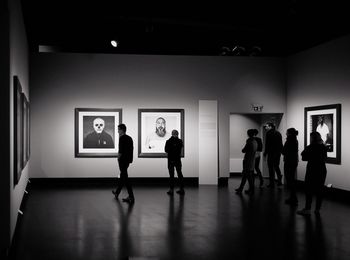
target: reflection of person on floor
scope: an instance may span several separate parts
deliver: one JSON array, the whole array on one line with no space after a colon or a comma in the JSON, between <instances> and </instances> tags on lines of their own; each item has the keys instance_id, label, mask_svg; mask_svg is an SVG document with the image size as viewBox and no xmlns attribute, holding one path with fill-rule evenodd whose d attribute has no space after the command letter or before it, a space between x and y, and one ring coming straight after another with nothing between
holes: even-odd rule
<instances>
[{"instance_id":1,"label":"reflection of person on floor","mask_svg":"<svg viewBox=\"0 0 350 260\"><path fill-rule=\"evenodd\" d=\"M317 132L312 132L310 135L310 143L301 154L303 161L307 161L306 171L305 178L305 192L306 200L304 209L298 211L297 213L303 215L310 215L312 200L313 195L316 195L316 201L315 214L319 214L323 198L323 191L327 173L326 164L327 153L327 149L322 140L321 135Z\"/></svg>"},{"instance_id":2,"label":"reflection of person on floor","mask_svg":"<svg viewBox=\"0 0 350 260\"><path fill-rule=\"evenodd\" d=\"M266 134L266 138L264 156L267 156L267 161L269 172L269 183L268 187L272 188L273 186L274 188L275 180L275 173L276 171L277 178L277 182L278 186L282 186L282 175L279 167L282 148L283 146L282 137L280 133L275 129L275 125L273 123L269 122L270 123L267 123L265 127L267 131Z\"/></svg>"},{"instance_id":3,"label":"reflection of person on floor","mask_svg":"<svg viewBox=\"0 0 350 260\"><path fill-rule=\"evenodd\" d=\"M175 168L178 176L178 179L180 188L177 192L178 194L183 195L185 194L184 187L182 170L181 155L183 147L183 142L179 137L178 139L178 134L179 134L177 130L173 130L172 133L172 137L167 140L165 146L165 152L167 153L168 161L168 167L170 178L170 189L167 193L170 195L173 195L174 185L174 176L175 172L174 168Z\"/></svg>"},{"instance_id":4,"label":"reflection of person on floor","mask_svg":"<svg viewBox=\"0 0 350 260\"><path fill-rule=\"evenodd\" d=\"M257 149L258 144L254 137L254 133L255 133L254 129L249 129L247 132L248 138L244 147L242 150L243 154L244 152L243 167L242 178L240 186L236 190L236 194L241 194L245 184L248 179L249 186L249 190L246 190L246 193L254 194L254 186L253 177L255 162L255 156Z\"/></svg>"},{"instance_id":5,"label":"reflection of person on floor","mask_svg":"<svg viewBox=\"0 0 350 260\"><path fill-rule=\"evenodd\" d=\"M145 145L147 150L150 150L154 152L164 152L164 147L166 140L170 138L170 134L166 129L166 122L164 118L160 117L156 119L155 128L155 132L153 132L146 137L146 140Z\"/></svg>"},{"instance_id":6,"label":"reflection of person on floor","mask_svg":"<svg viewBox=\"0 0 350 260\"><path fill-rule=\"evenodd\" d=\"M175 203L174 196L169 196L169 208L167 228L167 235L165 240L166 246L166 251L167 253L165 259L185 259L183 253L185 241L184 236L184 229L187 227L184 227L184 196L180 196L178 203Z\"/></svg>"},{"instance_id":7,"label":"reflection of person on floor","mask_svg":"<svg viewBox=\"0 0 350 260\"><path fill-rule=\"evenodd\" d=\"M255 157L255 165L254 167L260 182L260 187L262 187L264 182L262 175L262 173L260 169L260 165L261 153L263 149L263 145L262 140L261 138L257 136L259 132L257 129L254 129L254 138L257 142L257 149Z\"/></svg>"},{"instance_id":8,"label":"reflection of person on floor","mask_svg":"<svg viewBox=\"0 0 350 260\"><path fill-rule=\"evenodd\" d=\"M128 204L127 209L123 208L119 200L116 201L117 204L119 216L118 215L119 223L117 222L116 221L115 225L119 224L118 237L119 243L118 258L116 259L130 259L128 258L131 254L132 255L134 247L133 244L133 238L131 232L129 228L129 224L131 221L132 213L134 205L135 204Z\"/></svg>"},{"instance_id":9,"label":"reflection of person on floor","mask_svg":"<svg viewBox=\"0 0 350 260\"><path fill-rule=\"evenodd\" d=\"M93 121L93 125L94 131L88 134L85 138L83 144L83 148L114 148L114 143L112 137L105 130L104 132L105 125L105 121L101 118L97 118Z\"/></svg>"},{"instance_id":10,"label":"reflection of person on floor","mask_svg":"<svg viewBox=\"0 0 350 260\"><path fill-rule=\"evenodd\" d=\"M129 195L127 198L123 198L123 202L132 203L135 201L133 191L128 176L128 169L129 165L133 162L133 141L131 137L126 134L126 128L125 124L118 125L119 141L118 160L120 171L120 177L117 189L112 191L116 198L117 199L124 185L126 186Z\"/></svg>"},{"instance_id":11,"label":"reflection of person on floor","mask_svg":"<svg viewBox=\"0 0 350 260\"><path fill-rule=\"evenodd\" d=\"M290 198L286 199L285 203L295 207L299 203L296 194L296 171L298 164L298 142L297 138L298 132L295 128L289 128L286 132L287 138L282 150L282 153L284 157L284 174L286 179L287 185L290 191Z\"/></svg>"},{"instance_id":12,"label":"reflection of person on floor","mask_svg":"<svg viewBox=\"0 0 350 260\"><path fill-rule=\"evenodd\" d=\"M328 137L329 133L330 133L329 128L324 122L324 116L318 116L318 124L316 130L316 132L320 133L322 139L325 145L327 142Z\"/></svg>"}]
</instances>

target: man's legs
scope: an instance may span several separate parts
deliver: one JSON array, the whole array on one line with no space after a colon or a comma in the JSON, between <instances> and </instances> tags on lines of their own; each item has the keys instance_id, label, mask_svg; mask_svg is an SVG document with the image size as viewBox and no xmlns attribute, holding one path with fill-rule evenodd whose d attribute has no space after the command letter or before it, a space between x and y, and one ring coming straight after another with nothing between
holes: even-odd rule
<instances>
[{"instance_id":1,"label":"man's legs","mask_svg":"<svg viewBox=\"0 0 350 260\"><path fill-rule=\"evenodd\" d=\"M250 170L252 171L247 171L247 177L249 185L249 188L248 193L253 194L254 192L254 170Z\"/></svg>"},{"instance_id":2,"label":"man's legs","mask_svg":"<svg viewBox=\"0 0 350 260\"><path fill-rule=\"evenodd\" d=\"M255 165L254 167L258 177L260 181L260 187L262 187L264 182L260 168L260 158L262 157L258 156L260 157L256 157L255 160Z\"/></svg>"},{"instance_id":3,"label":"man's legs","mask_svg":"<svg viewBox=\"0 0 350 260\"><path fill-rule=\"evenodd\" d=\"M112 192L115 196L116 197L117 199L125 183L123 182L125 182L125 178L122 177L122 167L121 162L118 161L120 173L120 177L118 183L117 188L114 192L113 190Z\"/></svg>"},{"instance_id":4,"label":"man's legs","mask_svg":"<svg viewBox=\"0 0 350 260\"><path fill-rule=\"evenodd\" d=\"M282 176L281 171L279 166L280 164L280 156L281 155L278 154L274 155L273 162L273 166L277 176L277 180L278 186L282 185Z\"/></svg>"},{"instance_id":5,"label":"man's legs","mask_svg":"<svg viewBox=\"0 0 350 260\"><path fill-rule=\"evenodd\" d=\"M129 163L119 162L120 172L120 180L122 185L120 186L120 190L119 190L119 186L116 193L119 195L119 194L123 185L125 184L126 187L128 192L129 197L127 199L123 199L124 201L129 200L126 202L133 202L134 198L133 190L128 177L128 173L127 170L129 166ZM119 191L119 193L117 193L118 191ZM133 201L130 201L131 200Z\"/></svg>"},{"instance_id":6,"label":"man's legs","mask_svg":"<svg viewBox=\"0 0 350 260\"><path fill-rule=\"evenodd\" d=\"M268 154L267 161L269 173L269 183L268 187L274 187L275 182L274 171L274 167L272 155Z\"/></svg>"},{"instance_id":7,"label":"man's legs","mask_svg":"<svg viewBox=\"0 0 350 260\"><path fill-rule=\"evenodd\" d=\"M170 190L168 192L169 195L172 195L173 194L174 186L174 168L175 166L173 162L168 160L168 164L169 178L170 176L169 180L169 184Z\"/></svg>"},{"instance_id":8,"label":"man's legs","mask_svg":"<svg viewBox=\"0 0 350 260\"><path fill-rule=\"evenodd\" d=\"M236 190L237 195L238 194L241 194L245 185L246 182L248 178L247 173L244 169L242 172L242 177L240 185Z\"/></svg>"},{"instance_id":9,"label":"man's legs","mask_svg":"<svg viewBox=\"0 0 350 260\"><path fill-rule=\"evenodd\" d=\"M184 184L182 170L182 166L181 161L177 161L179 162L175 162L175 166L178 177L179 185L180 189L180 193L183 193L184 191Z\"/></svg>"},{"instance_id":10,"label":"man's legs","mask_svg":"<svg viewBox=\"0 0 350 260\"><path fill-rule=\"evenodd\" d=\"M291 164L285 163L284 166L284 173L286 180L287 186L290 191L290 197L285 201L287 204L296 205L298 201L297 199L296 192L296 185L295 174L297 165L295 164Z\"/></svg>"}]
</instances>

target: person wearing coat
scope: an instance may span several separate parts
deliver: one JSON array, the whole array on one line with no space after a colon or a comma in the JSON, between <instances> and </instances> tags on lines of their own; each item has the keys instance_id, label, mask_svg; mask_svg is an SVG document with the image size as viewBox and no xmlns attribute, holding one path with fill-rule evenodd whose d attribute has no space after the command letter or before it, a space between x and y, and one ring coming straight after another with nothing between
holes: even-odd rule
<instances>
[{"instance_id":1,"label":"person wearing coat","mask_svg":"<svg viewBox=\"0 0 350 260\"><path fill-rule=\"evenodd\" d=\"M254 137L254 129L249 129L247 132L248 138L244 147L242 150L243 154L244 152L243 167L242 178L240 186L236 189L236 194L241 194L247 180L248 180L249 185L249 189L245 191L245 192L249 194L253 194L254 192L254 182L253 178L255 163L255 156L257 149L258 144Z\"/></svg>"},{"instance_id":2,"label":"person wearing coat","mask_svg":"<svg viewBox=\"0 0 350 260\"><path fill-rule=\"evenodd\" d=\"M305 178L305 207L301 210L297 211L297 214L304 215L311 215L311 210L312 200L313 196L316 196L316 204L314 213L319 215L321 207L323 198L324 183L325 183L327 172L326 166L327 149L321 137L320 133L315 131L310 134L310 143L301 154L303 161L307 161L306 171Z\"/></svg>"},{"instance_id":3,"label":"person wearing coat","mask_svg":"<svg viewBox=\"0 0 350 260\"><path fill-rule=\"evenodd\" d=\"M284 174L286 179L286 183L288 188L290 192L290 198L286 199L285 203L295 207L298 203L296 192L296 171L298 164L299 159L298 158L298 142L297 138L298 132L295 128L289 128L286 132L287 137L284 145L282 149L282 153L284 160Z\"/></svg>"}]
</instances>

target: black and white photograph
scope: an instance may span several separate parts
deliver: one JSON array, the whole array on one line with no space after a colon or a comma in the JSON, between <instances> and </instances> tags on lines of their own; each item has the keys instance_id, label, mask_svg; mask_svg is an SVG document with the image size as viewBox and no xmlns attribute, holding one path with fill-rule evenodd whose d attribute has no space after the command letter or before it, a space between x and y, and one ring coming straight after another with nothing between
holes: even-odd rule
<instances>
[{"instance_id":1,"label":"black and white photograph","mask_svg":"<svg viewBox=\"0 0 350 260\"><path fill-rule=\"evenodd\" d=\"M119 259L190 260L263 260L350 260L350 15L347 1L233 1L225 3L211 2L209 12L175 12L170 15L163 12L123 12L119 1L5 0L0 2L0 111L3 124L1 128L0 221L0 260L115 260Z\"/></svg>"},{"instance_id":2,"label":"black and white photograph","mask_svg":"<svg viewBox=\"0 0 350 260\"><path fill-rule=\"evenodd\" d=\"M30 117L29 112L30 114L29 107L29 103L27 98L25 94L23 93L21 94L22 110L22 124L23 128L22 137L23 142L22 143L22 159L21 157L22 163L22 168L24 168L29 160L30 154Z\"/></svg>"},{"instance_id":3,"label":"black and white photograph","mask_svg":"<svg viewBox=\"0 0 350 260\"><path fill-rule=\"evenodd\" d=\"M22 97L22 89L20 81L18 77L14 76L14 113L14 169L14 186L18 183L20 179L23 166L23 159L24 155L23 144L23 111L22 106L23 108Z\"/></svg>"},{"instance_id":4,"label":"black and white photograph","mask_svg":"<svg viewBox=\"0 0 350 260\"><path fill-rule=\"evenodd\" d=\"M117 127L121 122L121 117L122 111L121 109L75 108L75 157L117 157L118 151L118 141L119 139Z\"/></svg>"},{"instance_id":5,"label":"black and white photograph","mask_svg":"<svg viewBox=\"0 0 350 260\"><path fill-rule=\"evenodd\" d=\"M341 104L335 104L333 105L329 105L310 107L305 107L305 146L310 144L310 133L315 131L320 133L322 139L327 148L327 163L340 164L340 156L341 120Z\"/></svg>"},{"instance_id":6,"label":"black and white photograph","mask_svg":"<svg viewBox=\"0 0 350 260\"><path fill-rule=\"evenodd\" d=\"M172 130L178 130L180 139L184 140L184 109L139 109L139 152L139 157L166 157L166 154L164 150L166 141L171 137ZM182 157L184 156L182 153Z\"/></svg>"}]
</instances>

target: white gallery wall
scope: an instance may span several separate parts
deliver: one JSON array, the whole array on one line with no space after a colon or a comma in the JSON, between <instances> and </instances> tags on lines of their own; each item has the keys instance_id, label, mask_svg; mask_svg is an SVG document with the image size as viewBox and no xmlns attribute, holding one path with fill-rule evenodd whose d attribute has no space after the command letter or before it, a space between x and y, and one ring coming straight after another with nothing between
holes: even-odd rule
<instances>
[{"instance_id":1,"label":"white gallery wall","mask_svg":"<svg viewBox=\"0 0 350 260\"><path fill-rule=\"evenodd\" d=\"M316 47L288 58L288 67L287 72L288 76L287 87L287 127L296 127L299 131L299 147L300 153L304 148L304 107L316 106L340 103L342 105L341 130L341 165L327 164L328 173L326 183L332 183L335 188L350 190L350 148L349 150L350 137L348 133L350 132L350 68L350 35ZM306 162L300 162L298 169L298 179L303 180L305 175Z\"/></svg>"},{"instance_id":2,"label":"white gallery wall","mask_svg":"<svg viewBox=\"0 0 350 260\"><path fill-rule=\"evenodd\" d=\"M21 178L18 184L14 186L14 157L14 91L13 76L18 76L22 86L22 90L29 99L29 68L27 39L23 19L20 2L19 0L1 2L0 6L1 22L1 31L0 35L1 41L1 58L1 92L2 106L6 106L2 112L2 121L4 125L2 131L2 147L4 154L2 154L2 168L0 177L1 197L1 212L0 216L1 224L1 238L0 259L5 250L8 249L15 231L18 213L28 179L30 163L29 161L22 172Z\"/></svg>"},{"instance_id":3,"label":"white gallery wall","mask_svg":"<svg viewBox=\"0 0 350 260\"><path fill-rule=\"evenodd\" d=\"M128 127L127 133L134 139L134 162L129 169L130 177L168 177L165 158L137 158L138 136L138 108L180 108L185 110L185 156L183 160L183 172L186 177L198 177L198 112L199 100L218 100L219 146L219 177L229 177L229 122L230 112L251 113L251 103L262 103L266 112L285 113L285 63L283 59L254 57L222 57L131 55L39 53L31 56L31 135L31 166L30 177L37 178L100 177L115 177L117 172L117 162L115 158L74 158L74 108L123 108L123 121Z\"/></svg>"}]
</instances>

